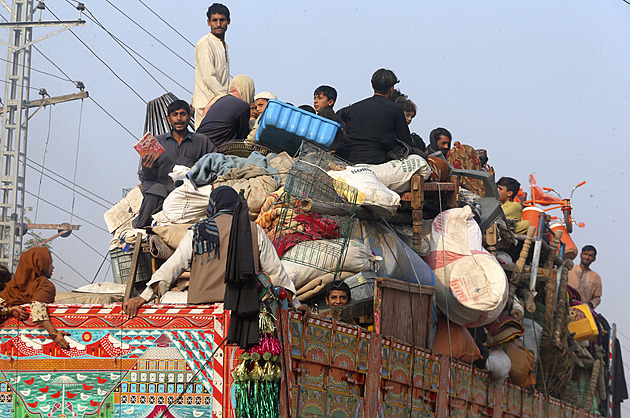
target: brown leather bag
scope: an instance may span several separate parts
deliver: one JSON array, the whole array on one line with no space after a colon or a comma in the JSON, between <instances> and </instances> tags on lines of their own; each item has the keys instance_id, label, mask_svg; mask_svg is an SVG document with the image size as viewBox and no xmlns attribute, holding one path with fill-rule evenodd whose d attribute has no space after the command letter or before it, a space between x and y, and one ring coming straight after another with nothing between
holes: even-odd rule
<instances>
[{"instance_id":1,"label":"brown leather bag","mask_svg":"<svg viewBox=\"0 0 630 418\"><path fill-rule=\"evenodd\" d=\"M443 159L438 157L430 156L429 155L428 160L429 165L431 168L431 173L429 177L428 181L435 182L445 182L449 181L450 171L450 167L447 162Z\"/></svg>"}]
</instances>

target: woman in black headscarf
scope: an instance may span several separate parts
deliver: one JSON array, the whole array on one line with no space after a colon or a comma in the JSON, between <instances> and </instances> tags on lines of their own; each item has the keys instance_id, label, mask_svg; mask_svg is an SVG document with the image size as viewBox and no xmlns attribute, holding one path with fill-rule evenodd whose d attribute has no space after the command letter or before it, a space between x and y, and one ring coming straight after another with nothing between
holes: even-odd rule
<instances>
[{"instance_id":1,"label":"woman in black headscarf","mask_svg":"<svg viewBox=\"0 0 630 418\"><path fill-rule=\"evenodd\" d=\"M442 152L445 157L451 147L452 137L451 133L447 129L439 127L430 132L430 143L427 149L427 154L431 155L437 152Z\"/></svg>"},{"instance_id":2,"label":"woman in black headscarf","mask_svg":"<svg viewBox=\"0 0 630 418\"><path fill-rule=\"evenodd\" d=\"M129 319L136 316L140 307L157 295L161 297L174 283L183 271L190 267L191 274L187 302L191 304L219 303L224 301L226 276L226 272L235 273L231 276L237 282L246 275L248 279L256 274L258 269L269 275L273 285L286 288L291 294L295 295L295 288L283 267L273 246L266 234L257 224L248 221L246 203L232 187L222 186L214 189L210 196L207 212L208 218L199 222L189 229L180 242L178 248L153 276L140 296L130 299L122 306ZM248 303L256 313L257 304ZM298 307L299 303L296 299L293 307ZM233 235L237 240L230 240ZM245 263L246 257L250 262Z\"/></svg>"}]
</instances>

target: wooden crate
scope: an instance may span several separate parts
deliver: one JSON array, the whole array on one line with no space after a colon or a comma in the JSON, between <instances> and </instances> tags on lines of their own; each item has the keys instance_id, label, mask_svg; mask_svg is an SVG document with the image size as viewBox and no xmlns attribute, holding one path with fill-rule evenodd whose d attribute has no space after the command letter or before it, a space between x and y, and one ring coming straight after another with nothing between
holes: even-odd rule
<instances>
[{"instance_id":1,"label":"wooden crate","mask_svg":"<svg viewBox=\"0 0 630 418\"><path fill-rule=\"evenodd\" d=\"M380 334L390 336L413 345L419 348L426 348L429 340L431 309L431 300L436 288L430 286L407 283L396 280L384 278L378 278L374 299L374 330Z\"/></svg>"}]
</instances>

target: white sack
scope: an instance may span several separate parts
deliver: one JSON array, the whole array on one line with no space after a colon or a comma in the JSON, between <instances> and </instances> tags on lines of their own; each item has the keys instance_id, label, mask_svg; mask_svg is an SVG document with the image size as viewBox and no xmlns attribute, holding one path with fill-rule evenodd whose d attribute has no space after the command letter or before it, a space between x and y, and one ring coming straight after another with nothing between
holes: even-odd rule
<instances>
[{"instance_id":1,"label":"white sack","mask_svg":"<svg viewBox=\"0 0 630 418\"><path fill-rule=\"evenodd\" d=\"M393 214L400 205L400 196L396 193L389 189L381 182L373 171L366 167L358 167L348 166L345 170L339 171L327 171L328 175L334 179L343 183L350 185L358 190L357 204L367 206L373 206L382 208Z\"/></svg>"},{"instance_id":2,"label":"white sack","mask_svg":"<svg viewBox=\"0 0 630 418\"><path fill-rule=\"evenodd\" d=\"M315 278L322 276L323 272L333 272L337 268L338 256L341 246L341 240L320 240L303 242L294 246L284 254L281 260L283 265L297 290ZM382 258L378 256L373 255L367 246L355 240L349 240L346 256L340 271L356 273L364 271L375 271Z\"/></svg>"},{"instance_id":3,"label":"white sack","mask_svg":"<svg viewBox=\"0 0 630 418\"><path fill-rule=\"evenodd\" d=\"M159 225L170 224L195 223L205 217L210 194L212 191L212 185L201 186L196 189L188 178L184 178L183 184L173 190L166 198L164 202L162 211L152 217ZM164 222L165 217L169 222Z\"/></svg>"},{"instance_id":4,"label":"white sack","mask_svg":"<svg viewBox=\"0 0 630 418\"><path fill-rule=\"evenodd\" d=\"M488 357L486 361L486 367L491 374L495 385L498 386L502 384L507 378L511 369L511 360L503 349L499 347L490 349Z\"/></svg>"},{"instance_id":5,"label":"white sack","mask_svg":"<svg viewBox=\"0 0 630 418\"><path fill-rule=\"evenodd\" d=\"M537 360L539 353L539 347L542 336L543 329L542 326L537 323L530 318L525 318L522 322L524 328L523 343L524 347L531 352Z\"/></svg>"},{"instance_id":6,"label":"white sack","mask_svg":"<svg viewBox=\"0 0 630 418\"><path fill-rule=\"evenodd\" d=\"M366 167L373 171L379 180L389 189L398 193L402 193L410 191L410 181L413 174L419 171L424 180L428 179L431 173L431 169L426 160L419 155L413 154L402 160L393 160L379 165L363 164L357 165L354 167Z\"/></svg>"},{"instance_id":7,"label":"white sack","mask_svg":"<svg viewBox=\"0 0 630 418\"><path fill-rule=\"evenodd\" d=\"M482 238L480 228L473 219L470 207L451 209L440 214L433 220L431 239L431 253L424 259L434 271L436 282L436 303L443 313L448 314L449 320L466 327L478 327L492 322L499 316L507 301L508 291L508 282L504 271L495 258L482 247Z\"/></svg>"},{"instance_id":8,"label":"white sack","mask_svg":"<svg viewBox=\"0 0 630 418\"><path fill-rule=\"evenodd\" d=\"M178 179L186 175L190 170L190 168L186 166L180 165L175 165L172 170L170 174L169 172L169 176L173 181L174 182L178 180Z\"/></svg>"}]
</instances>

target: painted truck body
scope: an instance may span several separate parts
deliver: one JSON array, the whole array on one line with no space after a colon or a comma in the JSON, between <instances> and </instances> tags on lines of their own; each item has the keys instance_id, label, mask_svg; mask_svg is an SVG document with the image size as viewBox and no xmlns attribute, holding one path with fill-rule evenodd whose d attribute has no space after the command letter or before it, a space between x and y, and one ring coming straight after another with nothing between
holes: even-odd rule
<instances>
[{"instance_id":1,"label":"painted truck body","mask_svg":"<svg viewBox=\"0 0 630 418\"><path fill-rule=\"evenodd\" d=\"M160 417L234 417L232 381L230 371L237 362L238 348L222 346L212 359L209 354L223 341L229 315L220 304L205 306L175 305L155 305L142 308L138 317L128 320L121 314L121 304L106 305L49 305L49 313L55 326L70 333L73 349L67 352L57 348L42 329L29 321L25 323L9 318L0 329L0 416L17 418L112 417L148 418ZM548 398L537 392L507 383L495 388L486 373L450 359L359 327L317 317L304 324L298 314L282 311L277 324L284 350L285 377L281 395L282 417L584 417L593 416L568 404Z\"/></svg>"}]
</instances>

